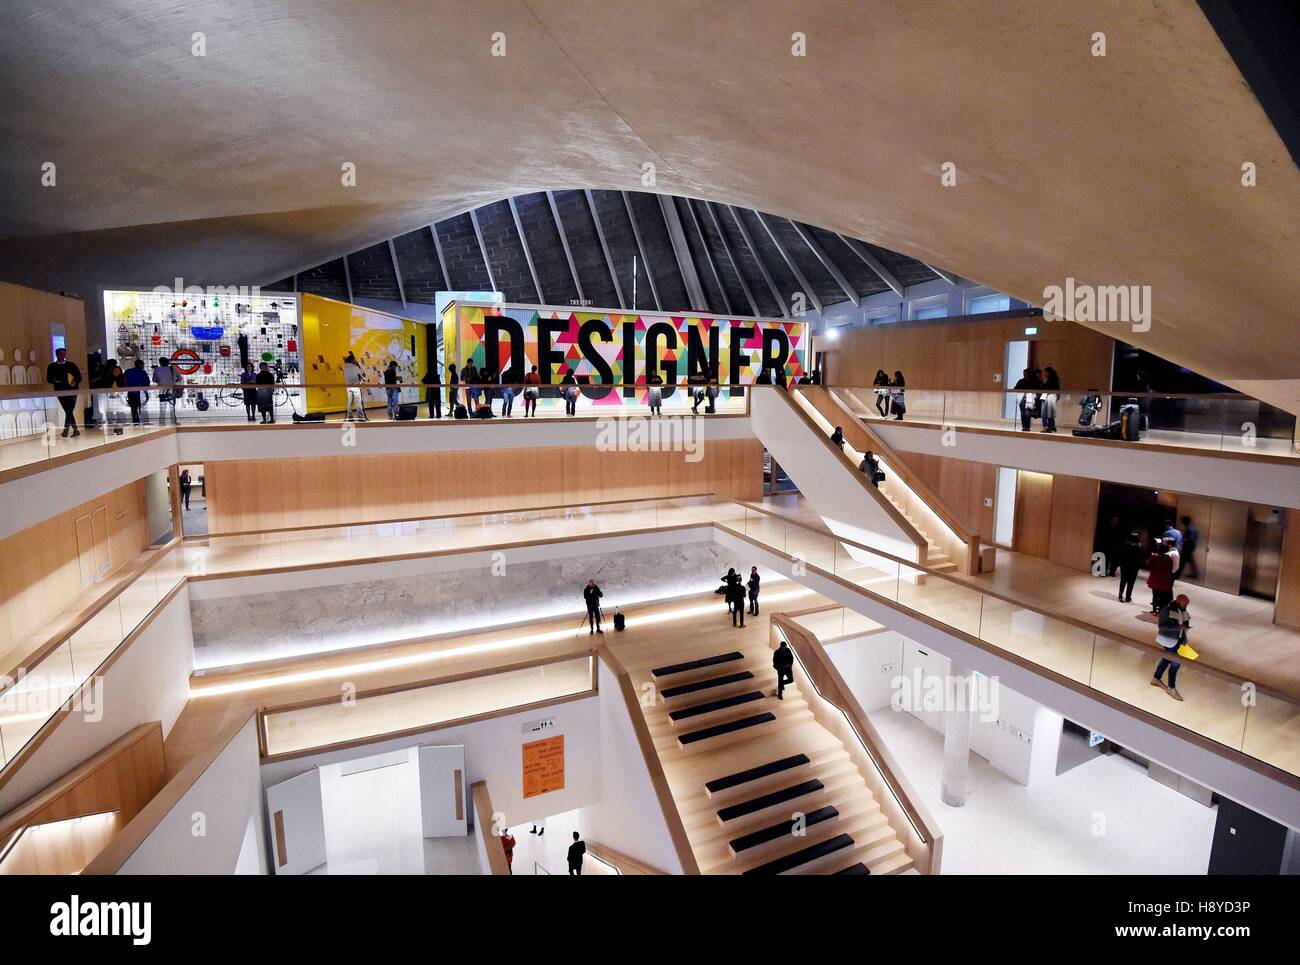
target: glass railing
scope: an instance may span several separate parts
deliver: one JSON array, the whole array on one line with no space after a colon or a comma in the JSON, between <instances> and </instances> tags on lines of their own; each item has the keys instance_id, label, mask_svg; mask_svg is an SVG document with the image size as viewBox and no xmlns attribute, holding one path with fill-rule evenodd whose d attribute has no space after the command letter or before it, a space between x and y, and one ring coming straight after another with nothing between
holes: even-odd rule
<instances>
[{"instance_id":1,"label":"glass railing","mask_svg":"<svg viewBox=\"0 0 1300 965\"><path fill-rule=\"evenodd\" d=\"M75 629L51 646L41 648L21 667L9 667L0 678L0 767L12 761L47 722L65 707L91 718L102 712L104 695L94 676L111 654L134 632L186 575L177 549L168 551L112 594L93 614L80 622Z\"/></svg>"},{"instance_id":2,"label":"glass railing","mask_svg":"<svg viewBox=\"0 0 1300 965\"><path fill-rule=\"evenodd\" d=\"M983 590L965 582L786 519L747 507L744 520L717 520L722 529L744 535L827 576L831 576L884 601L1060 675L1108 696L1295 775L1300 775L1300 702L1260 690L1257 686L1230 673L1184 659L1176 682L1183 701L1174 700L1165 689L1149 685L1163 650L1108 634L1083 622L1062 619ZM854 632L846 615L839 626L839 636Z\"/></svg>"},{"instance_id":3,"label":"glass railing","mask_svg":"<svg viewBox=\"0 0 1300 965\"><path fill-rule=\"evenodd\" d=\"M1300 456L1296 417L1249 397L1221 394L1191 395L1053 390L1049 392L938 390L906 387L900 412L898 394L870 387L831 386L831 391L859 417L869 421L900 421L967 428L1044 432L1055 428L1055 433L1127 442L1271 456ZM1120 433L1121 408L1131 400L1138 406L1140 439L1124 438Z\"/></svg>"},{"instance_id":4,"label":"glass railing","mask_svg":"<svg viewBox=\"0 0 1300 965\"><path fill-rule=\"evenodd\" d=\"M369 694L362 692L346 702L333 695L310 704L261 710L264 746L268 757L299 753L345 743L416 731L451 722L538 704L592 691L595 687L595 657L582 656L525 668L495 672L458 680L412 684Z\"/></svg>"}]
</instances>

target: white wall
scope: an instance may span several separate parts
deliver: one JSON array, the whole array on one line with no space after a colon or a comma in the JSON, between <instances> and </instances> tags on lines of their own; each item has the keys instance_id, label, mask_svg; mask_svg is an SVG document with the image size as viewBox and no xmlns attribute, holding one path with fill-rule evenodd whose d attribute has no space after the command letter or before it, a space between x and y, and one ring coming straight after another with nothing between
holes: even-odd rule
<instances>
[{"instance_id":1,"label":"white wall","mask_svg":"<svg viewBox=\"0 0 1300 965\"><path fill-rule=\"evenodd\" d=\"M426 744L465 744L468 776L466 787L480 780L485 781L495 810L504 814L504 825L514 826L598 802L602 794L599 697L593 697L456 727L433 729L419 734L301 758L263 765L263 779L267 787L314 767ZM522 795L522 745L538 738L521 732L527 722L553 718L557 727L539 736L565 735L565 788L525 800Z\"/></svg>"},{"instance_id":2,"label":"white wall","mask_svg":"<svg viewBox=\"0 0 1300 965\"><path fill-rule=\"evenodd\" d=\"M882 630L858 637L825 645L825 650L862 708L869 712L889 707L892 693L891 682L902 670L904 638L892 631Z\"/></svg>"},{"instance_id":3,"label":"white wall","mask_svg":"<svg viewBox=\"0 0 1300 965\"><path fill-rule=\"evenodd\" d=\"M0 791L0 814L8 811L143 722L161 720L165 738L188 699L190 677L193 667L193 644L190 625L188 588L184 588L162 609L102 678L97 713L74 712L65 717Z\"/></svg>"},{"instance_id":4,"label":"white wall","mask_svg":"<svg viewBox=\"0 0 1300 965\"><path fill-rule=\"evenodd\" d=\"M670 874L684 873L657 797L616 678L603 662L599 662L602 792L599 802L583 809L579 819L587 837Z\"/></svg>"},{"instance_id":5,"label":"white wall","mask_svg":"<svg viewBox=\"0 0 1300 965\"><path fill-rule=\"evenodd\" d=\"M236 873L267 874L266 842L256 718L251 718L120 868L119 874L169 875L192 874L228 875ZM203 833L195 834L200 825Z\"/></svg>"}]
</instances>

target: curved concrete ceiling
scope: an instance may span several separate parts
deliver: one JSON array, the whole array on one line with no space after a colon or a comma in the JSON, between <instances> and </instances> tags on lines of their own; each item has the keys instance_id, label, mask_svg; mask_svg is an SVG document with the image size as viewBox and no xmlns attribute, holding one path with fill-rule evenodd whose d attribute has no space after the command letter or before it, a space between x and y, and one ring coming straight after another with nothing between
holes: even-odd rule
<instances>
[{"instance_id":1,"label":"curved concrete ceiling","mask_svg":"<svg viewBox=\"0 0 1300 965\"><path fill-rule=\"evenodd\" d=\"M447 1L47 0L10 13L0 41L0 89L5 95L0 168L9 195L0 218L0 255L12 280L93 295L94 285L263 282L497 198L538 190L587 187L644 190L644 165L654 164L655 190L756 208L862 238L1039 304L1048 285L1151 285L1153 325L1144 333L1113 322L1092 325L1288 409L1300 410L1300 363L1292 339L1300 289L1296 267L1300 172L1197 6L1183 2L1005 0L999 3L767 0L741 4L712 0L451 0ZM44 162L57 164L57 186L39 186ZM1244 162L1256 165L1257 187L1242 187ZM341 184L343 163L356 164L356 187ZM1092 55L1095 32L1106 34L1106 56ZM191 55L195 32L205 35L206 56ZM806 56L791 55L796 32L806 37ZM952 162L957 185L943 187L940 174Z\"/></svg>"}]
</instances>

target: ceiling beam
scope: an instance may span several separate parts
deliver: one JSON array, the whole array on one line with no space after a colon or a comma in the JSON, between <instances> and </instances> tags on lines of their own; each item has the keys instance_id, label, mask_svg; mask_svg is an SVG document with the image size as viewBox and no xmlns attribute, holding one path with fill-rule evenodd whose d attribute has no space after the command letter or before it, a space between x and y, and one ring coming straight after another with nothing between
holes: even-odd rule
<instances>
[{"instance_id":1,"label":"ceiling beam","mask_svg":"<svg viewBox=\"0 0 1300 965\"><path fill-rule=\"evenodd\" d=\"M767 218L762 212L754 211L755 214L764 230L777 249L787 266L819 313L824 311L823 304L814 289L787 251L777 236Z\"/></svg>"},{"instance_id":2,"label":"ceiling beam","mask_svg":"<svg viewBox=\"0 0 1300 965\"><path fill-rule=\"evenodd\" d=\"M445 290L449 292L455 290L447 270L442 248L435 224L430 224L429 229L434 246L443 281L446 286Z\"/></svg>"},{"instance_id":3,"label":"ceiling beam","mask_svg":"<svg viewBox=\"0 0 1300 965\"><path fill-rule=\"evenodd\" d=\"M843 291L855 307L860 306L860 297L851 284L808 230L797 222L787 219L791 226L804 242L812 253L828 272Z\"/></svg>"},{"instance_id":4,"label":"ceiling beam","mask_svg":"<svg viewBox=\"0 0 1300 965\"><path fill-rule=\"evenodd\" d=\"M389 238L387 241L387 245L394 271L400 299L404 308L407 307L407 301L404 289L404 285L393 239Z\"/></svg>"},{"instance_id":5,"label":"ceiling beam","mask_svg":"<svg viewBox=\"0 0 1300 965\"><path fill-rule=\"evenodd\" d=\"M688 243L672 196L657 194L658 201L668 233L673 252L691 304L696 310L708 313L712 311L704 292L690 252Z\"/></svg>"},{"instance_id":6,"label":"ceiling beam","mask_svg":"<svg viewBox=\"0 0 1300 965\"><path fill-rule=\"evenodd\" d=\"M349 267L348 262L348 257L346 254L342 257L345 279L345 283L347 295L347 300L350 304L354 304L353 299L353 293Z\"/></svg>"},{"instance_id":7,"label":"ceiling beam","mask_svg":"<svg viewBox=\"0 0 1300 965\"><path fill-rule=\"evenodd\" d=\"M711 273L722 295L724 305L728 314L736 314L726 289L722 282L693 203L690 198L684 198L693 225L699 239L702 250Z\"/></svg>"},{"instance_id":8,"label":"ceiling beam","mask_svg":"<svg viewBox=\"0 0 1300 965\"><path fill-rule=\"evenodd\" d=\"M633 232L640 258L645 267L647 276L651 289L656 310L662 310L662 306L654 279L651 267L647 259L636 219L627 192L621 191L624 204ZM639 307L634 304L633 308L634 312Z\"/></svg>"},{"instance_id":9,"label":"ceiling beam","mask_svg":"<svg viewBox=\"0 0 1300 965\"><path fill-rule=\"evenodd\" d=\"M480 225L477 216L476 209L471 209L469 213L480 252L489 280L492 291L496 292L502 290L497 287L486 249Z\"/></svg>"},{"instance_id":10,"label":"ceiling beam","mask_svg":"<svg viewBox=\"0 0 1300 965\"><path fill-rule=\"evenodd\" d=\"M739 211L733 205L726 205L729 210L743 240L750 250L763 277L783 316L787 319L791 317L788 306L776 285L748 231L740 217Z\"/></svg>"},{"instance_id":11,"label":"ceiling beam","mask_svg":"<svg viewBox=\"0 0 1300 965\"><path fill-rule=\"evenodd\" d=\"M546 195L551 212L559 234L563 250L570 269L572 279L580 302L586 303L586 299L576 268L571 249L553 191L547 191Z\"/></svg>"},{"instance_id":12,"label":"ceiling beam","mask_svg":"<svg viewBox=\"0 0 1300 965\"><path fill-rule=\"evenodd\" d=\"M721 243L723 250L735 274L750 305L753 316L758 317L761 313L751 290L735 259L722 229L715 210L709 202L702 201Z\"/></svg>"},{"instance_id":13,"label":"ceiling beam","mask_svg":"<svg viewBox=\"0 0 1300 965\"><path fill-rule=\"evenodd\" d=\"M618 278L598 211L595 204L591 189L587 189L583 192L597 233L610 277L614 287L620 310L627 310L627 305Z\"/></svg>"},{"instance_id":14,"label":"ceiling beam","mask_svg":"<svg viewBox=\"0 0 1300 965\"><path fill-rule=\"evenodd\" d=\"M507 199L515 227L520 239L523 252L537 295L539 304L548 304L539 279L524 232L514 196Z\"/></svg>"},{"instance_id":15,"label":"ceiling beam","mask_svg":"<svg viewBox=\"0 0 1300 965\"><path fill-rule=\"evenodd\" d=\"M941 279L945 281L950 285L956 287L959 282L958 276L950 272L937 268L926 262L918 262L926 268L934 273Z\"/></svg>"},{"instance_id":16,"label":"ceiling beam","mask_svg":"<svg viewBox=\"0 0 1300 965\"><path fill-rule=\"evenodd\" d=\"M868 250L862 242L855 239L849 239L837 234L840 239L854 253L890 288L900 297L904 297L904 288L897 278Z\"/></svg>"}]
</instances>

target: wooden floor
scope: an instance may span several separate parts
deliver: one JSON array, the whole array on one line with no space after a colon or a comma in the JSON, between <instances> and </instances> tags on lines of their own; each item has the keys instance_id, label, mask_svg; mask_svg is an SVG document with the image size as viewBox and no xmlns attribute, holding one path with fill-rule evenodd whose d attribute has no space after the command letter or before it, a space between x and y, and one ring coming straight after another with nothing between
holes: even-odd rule
<instances>
[{"instance_id":1,"label":"wooden floor","mask_svg":"<svg viewBox=\"0 0 1300 965\"><path fill-rule=\"evenodd\" d=\"M711 614L696 622L689 634L661 634L653 638L634 633L609 638L608 647L627 669L637 693L655 693L653 705L641 703L658 755L701 871L707 874L739 874L842 834L850 835L853 845L789 870L789 874L831 874L862 862L874 873L901 873L913 865L840 741L815 721L800 694L800 682L786 687L784 700L776 700L767 612L800 609L827 602L815 594L796 606L765 606L763 615L749 618L745 630L733 628L723 605L716 601ZM811 815L826 807L835 809L834 818L807 827L801 836L784 831L767 842L736 852L730 845L736 838L790 821L795 814ZM821 781L822 788L723 823L717 810L811 780ZM809 763L711 794L705 783L798 754L806 755ZM683 746L677 741L680 734L764 713L773 714L773 721ZM703 658L738 650L744 658L708 668L655 677L652 669ZM689 707L758 692L762 698L674 722L669 714ZM670 698L660 696L664 689L743 672L752 673L752 678Z\"/></svg>"}]
</instances>

